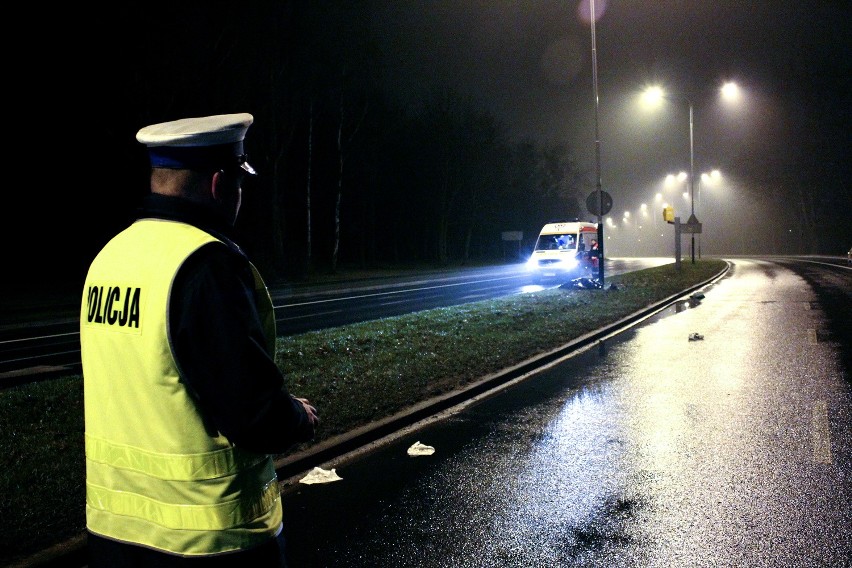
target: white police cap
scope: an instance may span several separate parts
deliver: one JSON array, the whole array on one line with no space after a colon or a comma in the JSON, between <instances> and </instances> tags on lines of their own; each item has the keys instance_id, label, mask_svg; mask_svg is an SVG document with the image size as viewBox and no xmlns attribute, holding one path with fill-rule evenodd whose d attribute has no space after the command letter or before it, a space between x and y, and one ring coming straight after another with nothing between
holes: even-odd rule
<instances>
[{"instance_id":1,"label":"white police cap","mask_svg":"<svg viewBox=\"0 0 852 568\"><path fill-rule=\"evenodd\" d=\"M160 168L205 170L238 166L248 173L255 175L255 170L248 164L243 145L247 130L253 122L253 115L246 113L187 118L145 126L137 132L136 139L147 146L152 167Z\"/></svg>"}]
</instances>

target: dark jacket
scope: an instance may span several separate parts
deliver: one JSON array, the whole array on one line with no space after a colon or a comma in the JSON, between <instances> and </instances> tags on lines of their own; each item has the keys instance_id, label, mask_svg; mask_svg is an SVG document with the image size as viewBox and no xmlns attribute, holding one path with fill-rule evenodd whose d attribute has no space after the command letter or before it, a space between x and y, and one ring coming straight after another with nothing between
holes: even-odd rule
<instances>
[{"instance_id":1,"label":"dark jacket","mask_svg":"<svg viewBox=\"0 0 852 568\"><path fill-rule=\"evenodd\" d=\"M228 244L228 248L213 244L204 246L188 258L175 277L169 308L169 328L174 354L187 388L193 395L212 429L221 433L236 445L256 452L272 454L285 452L295 444L312 439L314 430L301 404L291 397L284 385L284 379L274 360L265 349L266 341L254 298L254 284L248 258L232 239L233 228L212 209L186 200L151 194L144 201L137 217L166 219L188 223L205 231Z\"/></svg>"}]
</instances>

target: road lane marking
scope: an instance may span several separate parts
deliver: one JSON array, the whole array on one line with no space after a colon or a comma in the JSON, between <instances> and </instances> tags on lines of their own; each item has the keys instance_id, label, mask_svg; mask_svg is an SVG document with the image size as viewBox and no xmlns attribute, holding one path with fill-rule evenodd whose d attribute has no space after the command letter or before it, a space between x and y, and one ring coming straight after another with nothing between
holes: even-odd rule
<instances>
[{"instance_id":1,"label":"road lane marking","mask_svg":"<svg viewBox=\"0 0 852 568\"><path fill-rule=\"evenodd\" d=\"M378 305L383 307L393 305L403 304L407 302L406 300L401 300L382 302L381 301Z\"/></svg>"},{"instance_id":2,"label":"road lane marking","mask_svg":"<svg viewBox=\"0 0 852 568\"><path fill-rule=\"evenodd\" d=\"M808 343L814 345L818 343L816 330L814 329L807 329Z\"/></svg>"},{"instance_id":3,"label":"road lane marking","mask_svg":"<svg viewBox=\"0 0 852 568\"><path fill-rule=\"evenodd\" d=\"M814 403L812 419L813 453L814 462L830 464L832 460L830 445L830 432L827 411L827 403L823 400L818 400Z\"/></svg>"},{"instance_id":4,"label":"road lane marking","mask_svg":"<svg viewBox=\"0 0 852 568\"><path fill-rule=\"evenodd\" d=\"M329 310L331 311L316 312L312 312L308 314L278 318L279 321L285 321L302 319L313 318L319 316L325 316L334 314L338 314L343 312L343 310Z\"/></svg>"}]
</instances>

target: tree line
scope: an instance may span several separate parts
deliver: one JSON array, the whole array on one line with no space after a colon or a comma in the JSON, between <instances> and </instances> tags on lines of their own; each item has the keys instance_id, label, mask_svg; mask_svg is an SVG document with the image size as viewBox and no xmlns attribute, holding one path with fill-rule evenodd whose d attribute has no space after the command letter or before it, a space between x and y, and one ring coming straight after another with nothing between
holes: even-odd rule
<instances>
[{"instance_id":1,"label":"tree line","mask_svg":"<svg viewBox=\"0 0 852 568\"><path fill-rule=\"evenodd\" d=\"M405 97L386 88L381 78L394 69L381 69L383 59L369 27L369 12L350 2L286 2L262 0L247 3L213 2L173 2L166 14L136 1L121 8L121 23L102 34L121 53L120 62L96 75L95 97L105 107L116 108L115 100L125 103L103 120L114 174L104 177L104 192L114 192L115 179L127 180L129 170L138 187L119 205L129 209L147 189L147 157L133 137L138 128L152 122L216 113L249 112L256 118L246 142L249 159L261 175L245 183L243 209L237 227L241 242L265 273L277 278L299 278L313 271L336 271L343 265L368 267L411 263L456 264L505 257L502 231L521 231L531 240L545 221L582 216L584 178L564 143L533 140L511 141L505 125L476 99L443 87ZM93 252L121 223L103 224L91 243Z\"/></svg>"},{"instance_id":2,"label":"tree line","mask_svg":"<svg viewBox=\"0 0 852 568\"><path fill-rule=\"evenodd\" d=\"M526 250L544 221L585 216L585 196L594 189L591 173L578 170L570 149L558 140L511 140L504 124L475 97L444 89L409 88L406 93L388 85L406 63L371 21L370 1L216 0L131 0L106 6L62 4L45 11L36 5L26 6L33 29L8 62L7 136L13 141L2 235L5 265L15 268L16 277L4 279L3 289L81 285L88 264L105 241L128 223L141 196L148 192L148 164L145 150L135 139L136 130L154 122L215 113L250 112L256 117L246 147L261 177L246 182L244 208L237 226L240 241L269 277L298 278L316 270L337 270L342 265L376 266L404 263L460 263L503 256L502 231L523 231ZM780 242L788 223L798 227L798 250L828 252L848 249L848 162L813 160L812 156L832 156L842 128L827 129L807 121L803 110L820 101L819 89L805 90L789 131L832 134L828 136L799 136L794 148L787 148L784 136L759 136L777 163L742 152L730 172L745 172L762 165L768 176L746 198L741 210L761 209L736 227L761 225ZM818 116L838 114L831 105Z\"/></svg>"}]
</instances>

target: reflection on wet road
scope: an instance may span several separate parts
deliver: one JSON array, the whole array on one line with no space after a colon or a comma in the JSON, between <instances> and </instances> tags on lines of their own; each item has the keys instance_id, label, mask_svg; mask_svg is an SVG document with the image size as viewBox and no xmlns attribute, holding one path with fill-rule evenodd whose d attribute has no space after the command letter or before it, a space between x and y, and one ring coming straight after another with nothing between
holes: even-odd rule
<instances>
[{"instance_id":1,"label":"reflection on wet road","mask_svg":"<svg viewBox=\"0 0 852 568\"><path fill-rule=\"evenodd\" d=\"M821 340L825 315L816 307L812 292L796 274L769 262L738 260L731 274L707 290L700 304L681 303L636 327L513 388L404 435L379 449L336 467L342 481L321 485L298 485L284 493L285 527L293 566L471 567L596 566L664 567L677 566L847 566L852 552L852 449L850 442L852 393L835 344ZM409 457L405 450L418 440L437 449L432 456ZM688 340L696 332L704 339Z\"/></svg>"}]
</instances>

